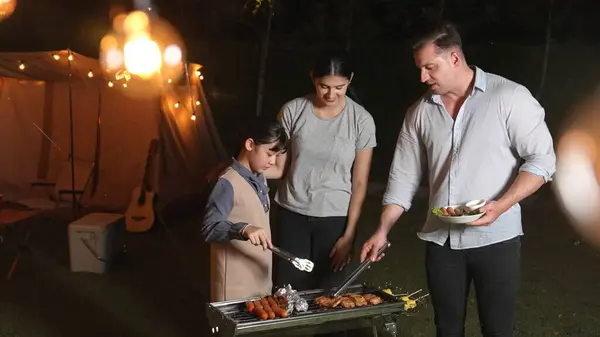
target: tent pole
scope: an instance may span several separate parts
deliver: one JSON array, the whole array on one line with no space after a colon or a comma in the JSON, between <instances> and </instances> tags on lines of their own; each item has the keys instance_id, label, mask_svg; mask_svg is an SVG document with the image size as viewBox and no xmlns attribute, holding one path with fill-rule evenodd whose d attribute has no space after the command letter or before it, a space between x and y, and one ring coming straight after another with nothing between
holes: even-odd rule
<instances>
[{"instance_id":1,"label":"tent pole","mask_svg":"<svg viewBox=\"0 0 600 337\"><path fill-rule=\"evenodd\" d=\"M195 113L196 113L195 108L194 96L191 87L191 80L189 72L189 64L187 61L185 64L185 73L187 81L188 89L190 97L190 101L192 112L193 115L197 117Z\"/></svg>"},{"instance_id":2,"label":"tent pole","mask_svg":"<svg viewBox=\"0 0 600 337\"><path fill-rule=\"evenodd\" d=\"M70 154L71 176L71 181L72 185L71 188L72 204L73 218L76 219L76 214L77 202L75 190L75 183L74 152L74 127L73 116L72 93L72 58L73 60L72 51L68 48L68 71L69 69L68 78L68 90L69 110L70 126Z\"/></svg>"}]
</instances>

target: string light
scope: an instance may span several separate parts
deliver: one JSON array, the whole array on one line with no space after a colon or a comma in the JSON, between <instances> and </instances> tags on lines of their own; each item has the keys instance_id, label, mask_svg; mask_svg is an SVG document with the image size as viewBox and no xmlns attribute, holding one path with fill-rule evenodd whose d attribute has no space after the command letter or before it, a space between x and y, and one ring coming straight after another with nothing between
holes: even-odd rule
<instances>
[{"instance_id":1,"label":"string light","mask_svg":"<svg viewBox=\"0 0 600 337\"><path fill-rule=\"evenodd\" d=\"M201 72L199 68L195 70L195 73L202 81L204 77ZM18 68L22 71L26 69L25 63L19 62ZM58 62L61 58L59 54L52 54L51 57ZM197 119L196 113L194 111L190 117L193 122ZM94 74L92 70L89 70L87 74L88 78L93 78ZM107 82L108 87L113 88L115 84L112 80ZM173 105L176 110L181 106L179 101ZM74 58L72 54L68 54L68 61L73 61ZM195 100L195 106L201 106L201 100ZM128 83L126 82L121 84L123 88L128 88ZM167 83L172 83L174 79L169 78ZM128 76L122 76L126 81Z\"/></svg>"},{"instance_id":2,"label":"string light","mask_svg":"<svg viewBox=\"0 0 600 337\"><path fill-rule=\"evenodd\" d=\"M20 62L19 67L20 70L24 70L26 67L24 63Z\"/></svg>"}]
</instances>

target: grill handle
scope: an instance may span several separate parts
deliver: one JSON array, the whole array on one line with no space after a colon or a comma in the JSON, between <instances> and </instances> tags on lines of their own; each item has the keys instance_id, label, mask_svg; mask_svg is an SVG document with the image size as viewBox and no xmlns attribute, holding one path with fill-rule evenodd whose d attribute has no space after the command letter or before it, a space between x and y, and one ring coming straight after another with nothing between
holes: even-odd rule
<instances>
[{"instance_id":1,"label":"grill handle","mask_svg":"<svg viewBox=\"0 0 600 337\"><path fill-rule=\"evenodd\" d=\"M349 285L365 270L370 266L372 262L371 259L366 259L345 279L341 285L333 295L335 297L340 296ZM391 246L391 242L388 242L377 251L377 256L380 256L385 250Z\"/></svg>"}]
</instances>

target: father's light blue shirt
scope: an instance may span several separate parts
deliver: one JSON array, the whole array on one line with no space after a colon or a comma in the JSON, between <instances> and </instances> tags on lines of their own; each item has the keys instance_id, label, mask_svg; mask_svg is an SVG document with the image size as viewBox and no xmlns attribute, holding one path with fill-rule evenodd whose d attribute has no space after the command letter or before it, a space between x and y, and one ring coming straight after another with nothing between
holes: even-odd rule
<instances>
[{"instance_id":1,"label":"father's light blue shirt","mask_svg":"<svg viewBox=\"0 0 600 337\"><path fill-rule=\"evenodd\" d=\"M429 202L430 208L464 203L474 199L497 200L509 188L520 171L526 171L550 181L555 171L555 156L552 138L544 120L545 112L543 108L525 87L500 76L485 72L475 67L475 86L454 121L446 110L439 95L427 93L408 110L399 135L384 197L383 204L396 204L408 211L424 173L428 179L430 191ZM489 226L478 226L452 225L445 223L429 212L424 226L418 235L421 239L443 245L449 237L451 249L464 249L485 246L522 235L521 210L518 203L510 209Z\"/></svg>"}]
</instances>

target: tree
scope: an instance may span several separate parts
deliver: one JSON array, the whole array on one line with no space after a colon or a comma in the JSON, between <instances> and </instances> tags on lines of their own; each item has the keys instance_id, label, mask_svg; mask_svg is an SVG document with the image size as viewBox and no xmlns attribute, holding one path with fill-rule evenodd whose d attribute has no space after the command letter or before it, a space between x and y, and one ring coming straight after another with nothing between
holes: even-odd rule
<instances>
[{"instance_id":1,"label":"tree","mask_svg":"<svg viewBox=\"0 0 600 337\"><path fill-rule=\"evenodd\" d=\"M254 4L252 11L253 15L257 15L262 6L266 3L267 9L267 27L265 30L262 42L259 65L257 89L256 114L259 117L262 113L264 102L265 87L268 55L271 36L272 23L274 14L274 4L275 0L251 0Z\"/></svg>"}]
</instances>

